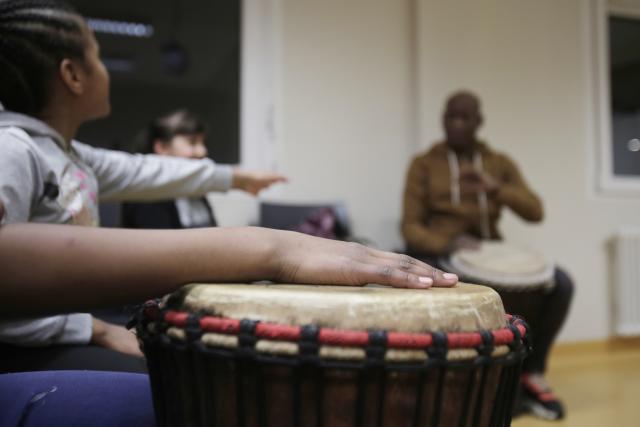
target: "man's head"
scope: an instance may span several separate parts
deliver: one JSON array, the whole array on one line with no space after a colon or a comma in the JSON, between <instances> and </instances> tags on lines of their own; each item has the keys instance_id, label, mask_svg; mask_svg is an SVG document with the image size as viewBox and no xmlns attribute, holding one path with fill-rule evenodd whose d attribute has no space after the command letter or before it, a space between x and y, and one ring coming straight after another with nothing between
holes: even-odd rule
<instances>
[{"instance_id":1,"label":"man's head","mask_svg":"<svg viewBox=\"0 0 640 427\"><path fill-rule=\"evenodd\" d=\"M453 94L448 98L443 115L443 124L446 136L446 142L452 149L460 151L471 147L475 141L477 131L481 125L483 120L481 113L481 106L479 98L473 93L466 91L460 91Z\"/></svg>"}]
</instances>

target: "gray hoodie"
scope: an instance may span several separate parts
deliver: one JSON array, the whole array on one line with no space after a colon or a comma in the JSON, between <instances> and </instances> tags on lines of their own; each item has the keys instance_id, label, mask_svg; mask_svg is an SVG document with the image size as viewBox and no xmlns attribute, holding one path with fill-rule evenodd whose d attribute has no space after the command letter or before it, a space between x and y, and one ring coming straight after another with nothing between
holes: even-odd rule
<instances>
[{"instance_id":1,"label":"gray hoodie","mask_svg":"<svg viewBox=\"0 0 640 427\"><path fill-rule=\"evenodd\" d=\"M145 201L200 196L212 191L227 191L232 183L232 167L217 165L209 159L194 160L152 155L132 155L127 153L94 148L76 141L66 142L58 133L43 122L27 116L0 110L0 199L4 204L6 213L2 223L32 222L99 226L98 201ZM52 344L88 343L91 337L92 323L90 314L68 314L41 318L30 318L0 323L0 341L27 346L40 346Z\"/></svg>"}]
</instances>

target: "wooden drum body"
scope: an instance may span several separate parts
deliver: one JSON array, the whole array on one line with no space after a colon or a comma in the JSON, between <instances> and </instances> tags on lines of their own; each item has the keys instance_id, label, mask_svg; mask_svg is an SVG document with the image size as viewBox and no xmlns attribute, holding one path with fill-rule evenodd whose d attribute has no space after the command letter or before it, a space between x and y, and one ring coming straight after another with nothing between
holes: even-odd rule
<instances>
[{"instance_id":1,"label":"wooden drum body","mask_svg":"<svg viewBox=\"0 0 640 427\"><path fill-rule=\"evenodd\" d=\"M148 303L139 315L138 332L148 361L158 426L412 426L505 426L510 424L510 416L521 364L527 350L524 323L505 314L499 296L487 287L461 284L451 289L410 290L381 287L346 287L279 285L190 285L161 303Z\"/></svg>"}]
</instances>

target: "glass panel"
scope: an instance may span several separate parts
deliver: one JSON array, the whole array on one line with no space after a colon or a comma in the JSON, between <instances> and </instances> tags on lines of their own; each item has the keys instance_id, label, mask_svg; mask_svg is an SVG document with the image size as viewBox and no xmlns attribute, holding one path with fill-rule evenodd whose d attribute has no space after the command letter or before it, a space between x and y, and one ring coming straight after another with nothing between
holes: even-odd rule
<instances>
[{"instance_id":1,"label":"glass panel","mask_svg":"<svg viewBox=\"0 0 640 427\"><path fill-rule=\"evenodd\" d=\"M611 16L609 20L610 66L612 117L613 166L614 174L618 176L640 176L640 20Z\"/></svg>"}]
</instances>

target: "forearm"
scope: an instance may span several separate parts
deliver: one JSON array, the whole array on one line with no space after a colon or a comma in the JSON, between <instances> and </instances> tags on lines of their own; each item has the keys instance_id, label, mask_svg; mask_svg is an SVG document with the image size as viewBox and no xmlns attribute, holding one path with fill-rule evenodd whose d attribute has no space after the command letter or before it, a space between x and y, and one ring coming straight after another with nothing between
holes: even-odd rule
<instances>
[{"instance_id":1,"label":"forearm","mask_svg":"<svg viewBox=\"0 0 640 427\"><path fill-rule=\"evenodd\" d=\"M0 290L0 310L5 315L56 312L135 302L165 294L188 282L207 281L247 281L273 278L279 266L274 265L277 237L272 230L253 228L188 230L180 231L134 230L110 230L80 227L28 225L15 224L3 227L0 231L0 259L2 263L3 284ZM38 253L35 266L33 253Z\"/></svg>"},{"instance_id":2,"label":"forearm","mask_svg":"<svg viewBox=\"0 0 640 427\"><path fill-rule=\"evenodd\" d=\"M233 171L231 166L219 165L209 159L194 160L168 156L131 154L115 151L98 149L75 142L74 146L82 158L93 170L96 176L100 190L100 199L104 201L150 201L170 199L178 197L191 197L200 196L212 191L225 191L231 188Z\"/></svg>"},{"instance_id":3,"label":"forearm","mask_svg":"<svg viewBox=\"0 0 640 427\"><path fill-rule=\"evenodd\" d=\"M264 279L292 283L351 285L355 286L373 283L409 288L427 289L433 286L454 286L458 278L409 257L368 248L362 245L312 237L293 232L254 228L224 228L181 230L119 230L37 224L16 224L0 228L0 270L3 274L3 284L0 288L0 316L21 316L74 310L139 301L171 292L181 285L190 282L245 282Z\"/></svg>"},{"instance_id":4,"label":"forearm","mask_svg":"<svg viewBox=\"0 0 640 427\"><path fill-rule=\"evenodd\" d=\"M515 163L505 156L502 156L502 173L503 179L497 190L496 195L498 202L509 207L519 216L528 221L537 222L542 221L544 215L542 202L527 184Z\"/></svg>"},{"instance_id":5,"label":"forearm","mask_svg":"<svg viewBox=\"0 0 640 427\"><path fill-rule=\"evenodd\" d=\"M542 221L544 215L542 203L536 195L524 188L510 184L502 184L496 192L497 200L511 209L522 218L528 221L537 222Z\"/></svg>"}]
</instances>

